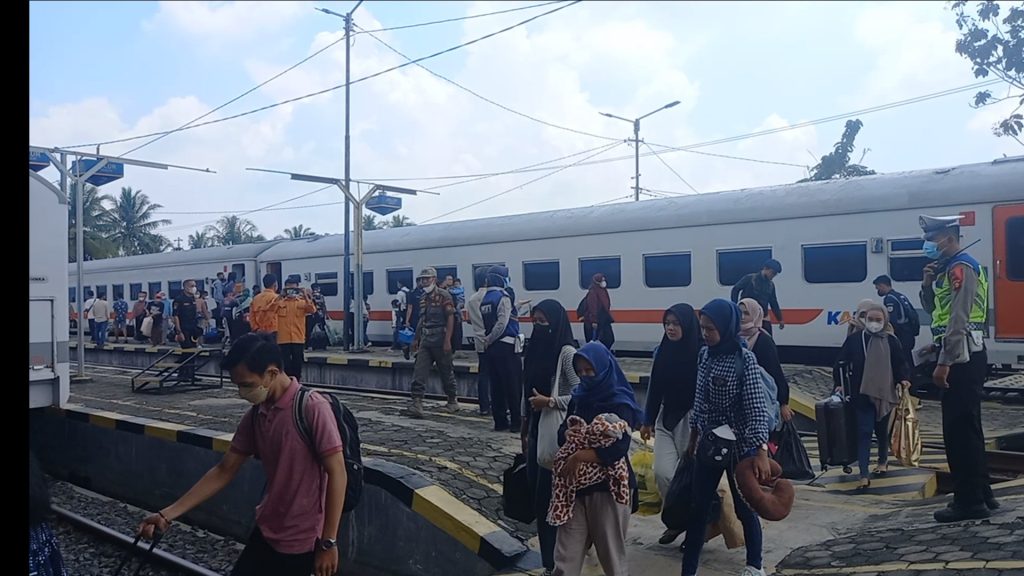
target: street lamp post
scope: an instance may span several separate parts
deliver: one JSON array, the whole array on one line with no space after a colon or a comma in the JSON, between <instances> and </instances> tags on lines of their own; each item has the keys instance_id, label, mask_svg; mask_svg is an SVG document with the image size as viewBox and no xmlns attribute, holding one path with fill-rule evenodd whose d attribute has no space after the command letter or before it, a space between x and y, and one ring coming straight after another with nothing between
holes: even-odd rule
<instances>
[{"instance_id":1,"label":"street lamp post","mask_svg":"<svg viewBox=\"0 0 1024 576\"><path fill-rule=\"evenodd\" d=\"M354 227L354 245L355 261L354 280L355 292L353 298L356 308L360 307L363 299L363 232L361 224L364 206L377 193L392 193L409 195L426 194L439 195L439 193L378 184L372 184L369 190L363 195L354 194L346 187L343 180L337 178L254 168L246 168L249 170L289 175L292 180L333 185L338 187L346 197L347 203L351 203L354 207L354 220L361 225ZM353 330L356 352L364 349L363 335L361 328L353 324ZM347 312L346 323L350 320ZM347 300L347 293L343 297ZM345 293L347 291L347 279Z\"/></svg>"},{"instance_id":2,"label":"street lamp post","mask_svg":"<svg viewBox=\"0 0 1024 576\"><path fill-rule=\"evenodd\" d=\"M344 190L348 191L351 187L350 168L350 56L352 25L352 16L364 0L359 0L349 12L343 15L325 8L316 8L321 12L342 18L345 23L345 41L346 45L345 56L345 123L344 146ZM345 206L344 239L344 255L343 259L344 275L343 293L345 317L345 334L350 333L349 326L352 321L349 300L347 296L349 288L350 264L351 208L350 203L346 201ZM357 220L357 230L361 230L362 226L361 220ZM349 343L346 337L345 342L345 350L349 349ZM354 332L354 324L351 325Z\"/></svg>"},{"instance_id":3,"label":"street lamp post","mask_svg":"<svg viewBox=\"0 0 1024 576\"><path fill-rule=\"evenodd\" d=\"M634 192L634 197L635 201L639 201L640 197L640 188L639 179L640 175L639 166L639 147L640 141L639 137L640 121L641 120L661 111L678 105L681 102L677 100L667 104L653 111L632 120L608 113L602 112L600 114L607 117L621 120L633 124L634 130L635 163Z\"/></svg>"}]
</instances>

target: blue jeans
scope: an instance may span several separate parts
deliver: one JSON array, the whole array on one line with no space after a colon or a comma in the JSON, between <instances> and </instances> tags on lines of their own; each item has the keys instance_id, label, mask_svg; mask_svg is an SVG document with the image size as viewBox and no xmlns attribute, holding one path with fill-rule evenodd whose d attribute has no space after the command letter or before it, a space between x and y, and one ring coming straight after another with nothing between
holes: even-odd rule
<instances>
[{"instance_id":1,"label":"blue jeans","mask_svg":"<svg viewBox=\"0 0 1024 576\"><path fill-rule=\"evenodd\" d=\"M106 342L108 333L109 321L100 322L96 321L95 326L94 339L97 346L104 346Z\"/></svg>"},{"instance_id":2,"label":"blue jeans","mask_svg":"<svg viewBox=\"0 0 1024 576\"><path fill-rule=\"evenodd\" d=\"M890 413L880 420L876 418L877 410L868 396L859 395L854 399L857 418L858 442L858 461L860 478L868 478L872 435L874 434L878 443L878 462L881 466L887 463L889 443L889 429Z\"/></svg>"},{"instance_id":3,"label":"blue jeans","mask_svg":"<svg viewBox=\"0 0 1024 576\"><path fill-rule=\"evenodd\" d=\"M684 551L682 563L682 576L693 576L697 574L700 554L705 542L705 536L713 498L716 491L723 472L722 468L704 465L698 460L695 464L691 512L688 522L684 544ZM733 499L735 513L742 523L746 549L746 564L756 568L762 568L762 532L759 519L739 495L735 480L731 472L727 476ZM752 457L751 453L744 457Z\"/></svg>"},{"instance_id":4,"label":"blue jeans","mask_svg":"<svg viewBox=\"0 0 1024 576\"><path fill-rule=\"evenodd\" d=\"M479 409L481 413L489 413L491 409L490 383L489 370L489 365L487 361L487 357L485 353L478 353L478 394Z\"/></svg>"}]
</instances>

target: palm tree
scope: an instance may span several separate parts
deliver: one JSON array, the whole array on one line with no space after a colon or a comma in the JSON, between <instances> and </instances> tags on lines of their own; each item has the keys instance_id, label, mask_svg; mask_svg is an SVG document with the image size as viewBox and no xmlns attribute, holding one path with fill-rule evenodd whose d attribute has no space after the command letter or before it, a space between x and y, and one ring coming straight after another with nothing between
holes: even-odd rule
<instances>
[{"instance_id":1,"label":"palm tree","mask_svg":"<svg viewBox=\"0 0 1024 576\"><path fill-rule=\"evenodd\" d=\"M311 229L300 224L284 230L285 237L291 239L296 239L317 236Z\"/></svg>"},{"instance_id":2,"label":"palm tree","mask_svg":"<svg viewBox=\"0 0 1024 576\"><path fill-rule=\"evenodd\" d=\"M169 239L160 234L151 233L144 235L139 244L140 250L139 254L149 254L169 251L173 247Z\"/></svg>"},{"instance_id":3,"label":"palm tree","mask_svg":"<svg viewBox=\"0 0 1024 576\"><path fill-rule=\"evenodd\" d=\"M206 227L206 232L211 238L215 244L225 246L250 243L266 240L263 236L259 234L255 224L249 220L236 215L222 216L215 225Z\"/></svg>"},{"instance_id":4,"label":"palm tree","mask_svg":"<svg viewBox=\"0 0 1024 576\"><path fill-rule=\"evenodd\" d=\"M109 213L110 234L108 238L118 249L121 256L128 256L149 253L163 244L153 237L158 235L156 231L159 227L170 224L170 220L164 219L153 220L156 211L163 207L159 204L152 203L141 190L133 191L131 187L122 187L120 195L113 200L113 206Z\"/></svg>"},{"instance_id":5,"label":"palm tree","mask_svg":"<svg viewBox=\"0 0 1024 576\"><path fill-rule=\"evenodd\" d=\"M392 228L397 228L417 225L406 216L396 214L391 217L386 226Z\"/></svg>"},{"instance_id":6,"label":"palm tree","mask_svg":"<svg viewBox=\"0 0 1024 576\"><path fill-rule=\"evenodd\" d=\"M198 230L188 236L188 243L189 249L198 249L215 246L214 245L213 239L209 236L208 231Z\"/></svg>"},{"instance_id":7,"label":"palm tree","mask_svg":"<svg viewBox=\"0 0 1024 576\"><path fill-rule=\"evenodd\" d=\"M111 200L109 196L101 194L98 188L85 184L82 200L83 206L83 238L84 256L86 260L92 260L112 257L117 254L118 247L106 237L111 231L109 212L104 202ZM72 186L69 195L68 233L69 251L69 261L74 262L76 257L76 218L75 209L77 201L77 186Z\"/></svg>"},{"instance_id":8,"label":"palm tree","mask_svg":"<svg viewBox=\"0 0 1024 576\"><path fill-rule=\"evenodd\" d=\"M385 227L385 223L377 221L377 217L372 214L363 214L363 231L377 230Z\"/></svg>"}]
</instances>

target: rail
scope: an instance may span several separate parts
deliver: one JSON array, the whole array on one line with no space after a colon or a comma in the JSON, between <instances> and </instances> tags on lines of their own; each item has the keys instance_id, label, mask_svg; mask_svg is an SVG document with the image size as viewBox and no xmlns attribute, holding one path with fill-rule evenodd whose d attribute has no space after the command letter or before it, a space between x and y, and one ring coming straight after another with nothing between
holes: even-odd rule
<instances>
[{"instance_id":1,"label":"rail","mask_svg":"<svg viewBox=\"0 0 1024 576\"><path fill-rule=\"evenodd\" d=\"M103 525L56 505L52 505L51 508L56 516L65 521L96 536L102 538L126 549L135 548L143 552L145 549L137 546L135 540ZM190 576L222 576L222 575L177 556L161 550L148 551L149 557L169 568L177 570Z\"/></svg>"}]
</instances>

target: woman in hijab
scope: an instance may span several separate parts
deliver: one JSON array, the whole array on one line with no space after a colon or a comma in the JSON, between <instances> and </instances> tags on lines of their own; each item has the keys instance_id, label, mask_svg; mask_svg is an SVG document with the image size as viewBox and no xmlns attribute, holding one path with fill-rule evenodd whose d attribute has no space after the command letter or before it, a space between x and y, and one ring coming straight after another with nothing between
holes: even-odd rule
<instances>
[{"instance_id":1,"label":"woman in hijab","mask_svg":"<svg viewBox=\"0 0 1024 576\"><path fill-rule=\"evenodd\" d=\"M872 433L878 440L878 466L874 471L874 475L884 475L887 471L887 462L889 442L889 420L892 411L898 403L897 381L906 389L910 387L907 368L898 338L893 333L886 308L878 303L872 302L865 307L864 327L849 335L839 353L833 375L837 392L842 392L839 363L846 362L851 366L849 393L856 409L858 437L858 455L860 478L858 490L864 490L870 486L869 465Z\"/></svg>"},{"instance_id":2,"label":"woman in hijab","mask_svg":"<svg viewBox=\"0 0 1024 576\"><path fill-rule=\"evenodd\" d=\"M544 455L552 457L558 446L558 430L571 399L571 391L581 382L573 367L576 346L567 312L557 300L545 299L532 309L533 330L525 352L524 367L525 382L531 393L523 410L530 420L522 429L527 452L527 469L531 484L535 487L534 493L538 535L543 565L548 575L554 568L554 556L557 528L547 523L546 519L552 492L552 461L538 461L538 446L545 446Z\"/></svg>"},{"instance_id":3,"label":"woman in hijab","mask_svg":"<svg viewBox=\"0 0 1024 576\"><path fill-rule=\"evenodd\" d=\"M848 336L858 331L863 331L865 328L865 318L868 308L872 307L875 304L873 300L869 299L864 299L859 302L857 307L848 324Z\"/></svg>"},{"instance_id":4,"label":"woman in hijab","mask_svg":"<svg viewBox=\"0 0 1024 576\"><path fill-rule=\"evenodd\" d=\"M587 342L598 341L602 342L609 350L614 342L614 336L611 328L610 297L607 287L607 281L603 273L598 273L593 276L591 285L585 298L584 335Z\"/></svg>"},{"instance_id":5,"label":"woman in hijab","mask_svg":"<svg viewBox=\"0 0 1024 576\"><path fill-rule=\"evenodd\" d=\"M659 492L663 495L667 494L676 469L689 443L689 413L693 405L696 388L698 352L703 344L695 311L689 304L681 303L668 308L663 314L664 336L655 354L644 414L644 424L639 432L644 442L654 436L654 475ZM667 528L659 540L660 544L671 544L683 532Z\"/></svg>"},{"instance_id":6,"label":"woman in hijab","mask_svg":"<svg viewBox=\"0 0 1024 576\"><path fill-rule=\"evenodd\" d=\"M714 299L701 309L700 324L705 343L699 354L697 388L691 419L689 454L696 454L692 498L693 504L686 532L682 565L682 576L694 576L697 572L714 494L723 473L727 475L736 513L742 523L746 549L746 566L740 576L766 576L762 566L762 532L759 518L738 493L732 466L727 462L719 462L708 456L711 446L727 445L738 457L737 462L754 457L754 469L757 480L768 481L771 472L767 449L769 430L769 399L766 389L760 383L760 372L755 355L745 347L740 333L741 313L736 304L724 299ZM738 374L737 365L743 366L743 374ZM743 362L737 362L740 354Z\"/></svg>"},{"instance_id":7,"label":"woman in hijab","mask_svg":"<svg viewBox=\"0 0 1024 576\"><path fill-rule=\"evenodd\" d=\"M783 421L790 421L794 415L788 404L790 392L787 380L781 366L777 348L772 336L762 326L764 311L756 300L749 298L745 298L739 301L738 306L741 312L741 325L740 334L745 340L747 349L751 350L756 357L759 365L764 368L775 381L777 388L777 399L780 405L780 414Z\"/></svg>"},{"instance_id":8,"label":"woman in hijab","mask_svg":"<svg viewBox=\"0 0 1024 576\"><path fill-rule=\"evenodd\" d=\"M581 463L587 462L612 467L624 459L628 470L630 498L629 505L619 503L612 494L610 482L606 480L579 489L576 493L571 519L558 528L555 551L555 575L580 576L585 556L591 544L595 546L605 576L626 576L629 572L624 544L631 513L638 507L636 481L628 456L631 440L631 434L623 434L619 440L604 448L580 450L572 455L560 473L572 482ZM598 415L613 414L627 423L630 429L636 429L642 422L643 414L636 401L632 388L611 352L601 342L591 342L581 347L574 357L573 365L581 383L573 389L567 415L576 415L591 424ZM567 425L564 421L558 431L559 446L564 445Z\"/></svg>"}]
</instances>

